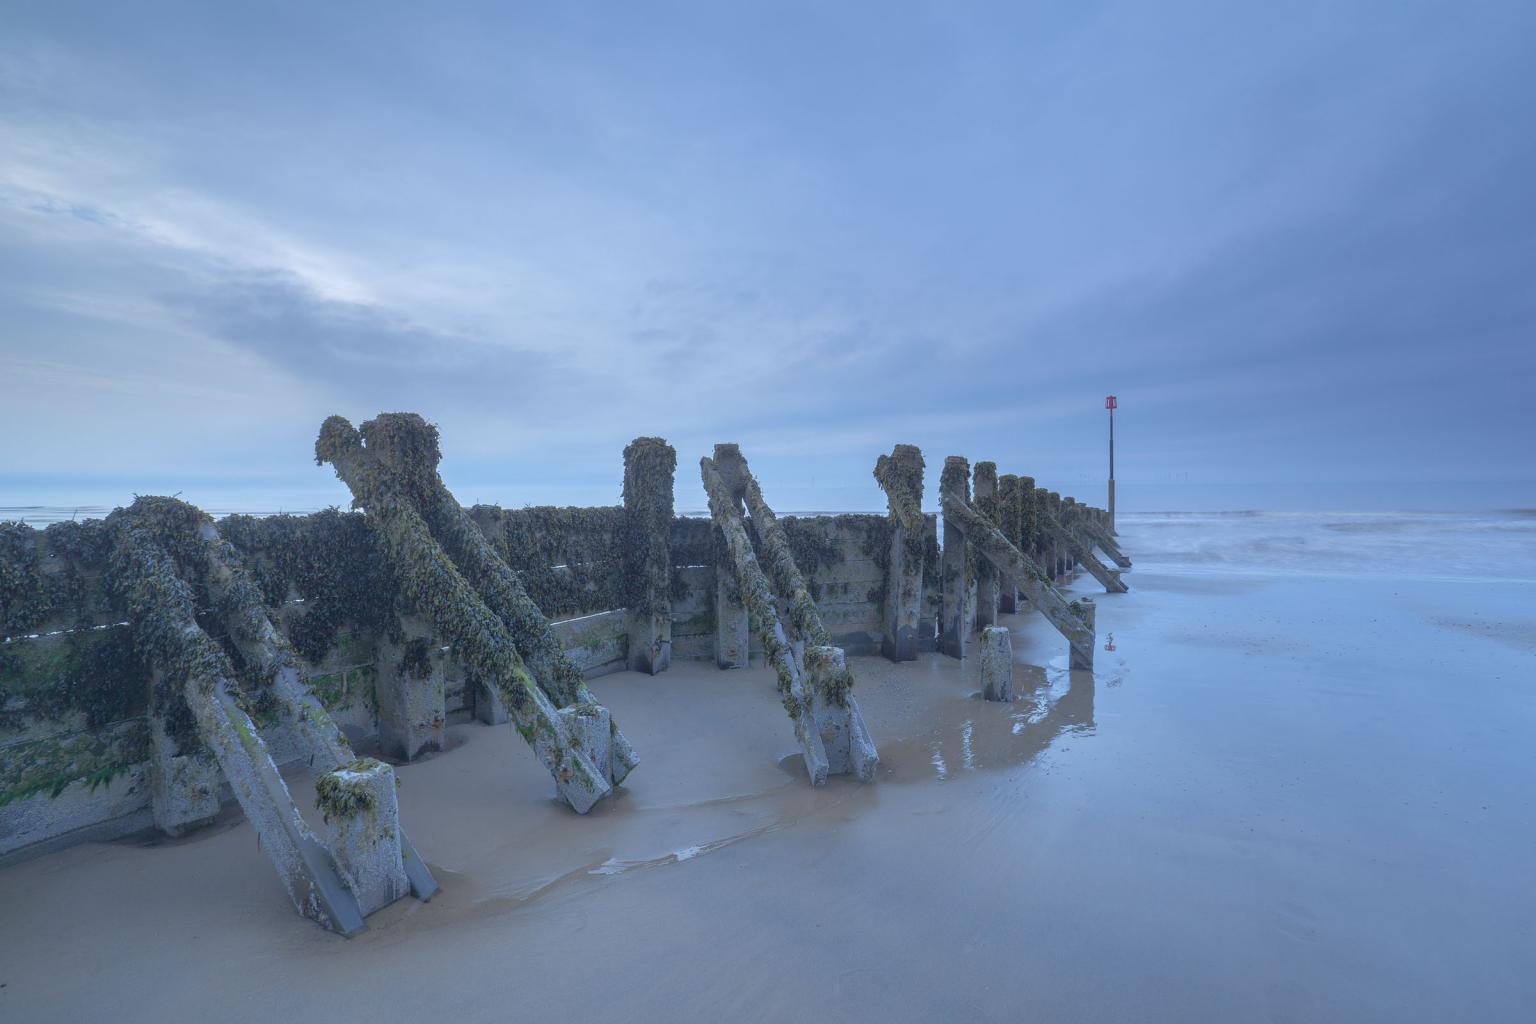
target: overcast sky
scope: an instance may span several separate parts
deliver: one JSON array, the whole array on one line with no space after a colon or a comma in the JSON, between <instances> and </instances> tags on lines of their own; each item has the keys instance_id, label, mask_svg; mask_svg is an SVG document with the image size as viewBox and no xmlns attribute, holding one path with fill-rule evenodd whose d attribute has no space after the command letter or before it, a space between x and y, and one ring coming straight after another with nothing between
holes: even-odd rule
<instances>
[{"instance_id":1,"label":"overcast sky","mask_svg":"<svg viewBox=\"0 0 1536 1024\"><path fill-rule=\"evenodd\" d=\"M695 463L714 441L739 441L781 509L877 507L872 461L898 441L922 446L934 480L945 454L965 454L1093 499L1102 497L1106 392L1120 395L1117 468L1128 507L1306 505L1310 485L1397 480L1393 494L1491 495L1492 502L1535 504L1536 250L1536 3L1503 3L584 3L449 5L93 4L8 2L0 19L0 428L0 505L112 502L163 489L209 505L313 507L347 499L311 451L322 418L414 409L442 426L446 477L464 501L596 503L617 500L621 447L636 434L664 434L679 448L679 505L702 505Z\"/></svg>"}]
</instances>

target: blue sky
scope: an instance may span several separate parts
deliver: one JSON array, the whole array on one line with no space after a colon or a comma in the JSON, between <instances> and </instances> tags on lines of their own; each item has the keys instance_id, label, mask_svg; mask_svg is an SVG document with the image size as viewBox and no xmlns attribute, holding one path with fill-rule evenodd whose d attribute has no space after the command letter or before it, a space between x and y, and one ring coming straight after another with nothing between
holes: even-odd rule
<instances>
[{"instance_id":1,"label":"blue sky","mask_svg":"<svg viewBox=\"0 0 1536 1024\"><path fill-rule=\"evenodd\" d=\"M136 492L177 491L210 507L320 507L347 495L309 456L323 417L415 409L442 426L447 480L466 502L616 501L621 446L636 434L664 434L680 449L679 504L701 505L694 464L714 441L738 441L781 508L875 508L872 460L898 441L922 445L934 477L946 454L992 459L1070 494L1102 494L1105 393L1119 394L1118 468L1127 507L1299 505L1351 481L1349 504L1536 504L1529 391L1536 382L1536 126L1536 6L1529 3L632 4L406 5L71 4L8 4L0 37L0 425L13 440L0 467L0 504L116 503Z\"/></svg>"}]
</instances>

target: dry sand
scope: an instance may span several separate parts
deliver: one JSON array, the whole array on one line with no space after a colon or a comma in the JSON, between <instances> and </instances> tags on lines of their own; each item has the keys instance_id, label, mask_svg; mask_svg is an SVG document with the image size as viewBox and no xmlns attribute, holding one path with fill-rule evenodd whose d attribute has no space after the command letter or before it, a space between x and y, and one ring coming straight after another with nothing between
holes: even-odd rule
<instances>
[{"instance_id":1,"label":"dry sand","mask_svg":"<svg viewBox=\"0 0 1536 1024\"><path fill-rule=\"evenodd\" d=\"M1065 645L1037 617L1013 616L1020 699L1004 706L976 699L975 666L928 654L906 666L855 658L859 697L884 761L879 783L808 787L769 673L682 663L658 678L621 674L594 682L645 759L620 797L581 819L552 802L548 780L511 727L456 726L451 751L400 769L403 819L444 889L429 905L407 899L374 916L362 937L344 941L295 916L239 811L188 839L90 844L0 870L0 1021L853 1020L894 1021L1527 1021L1536 1018L1533 656L1527 640L1536 611L1530 580L1314 570L1303 576L1228 563L1216 570L1152 523L1122 530L1136 563L1130 595L1099 598L1100 658L1095 674L1066 672ZM292 778L296 798L310 802L308 782Z\"/></svg>"}]
</instances>

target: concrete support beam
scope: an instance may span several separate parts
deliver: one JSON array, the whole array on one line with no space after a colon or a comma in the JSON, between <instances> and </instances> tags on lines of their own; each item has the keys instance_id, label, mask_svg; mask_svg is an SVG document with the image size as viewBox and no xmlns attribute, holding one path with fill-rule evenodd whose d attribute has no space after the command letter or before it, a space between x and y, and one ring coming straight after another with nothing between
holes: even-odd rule
<instances>
[{"instance_id":1,"label":"concrete support beam","mask_svg":"<svg viewBox=\"0 0 1536 1024\"><path fill-rule=\"evenodd\" d=\"M939 631L939 652L962 660L965 656L971 617L969 603L972 581L967 563L966 534L959 524L953 521L946 505L942 533L942 598ZM941 495L957 494L967 504L970 498L970 476L968 460L959 456L946 457L941 480Z\"/></svg>"},{"instance_id":2,"label":"concrete support beam","mask_svg":"<svg viewBox=\"0 0 1536 1024\"><path fill-rule=\"evenodd\" d=\"M500 622L499 634L510 641L518 672L524 674L554 708L597 702L578 667L565 653L555 630L477 525L449 491L437 471L440 455L437 429L414 413L383 414L355 429L342 417L332 417L323 424L315 451L320 461L330 462L362 506L371 512L370 503L388 503L398 528L414 531L419 523L447 569L457 572L468 585L468 605L453 609L456 617L478 617L482 608ZM638 755L615 725L612 782L622 781L638 763ZM515 721L521 713L518 702L506 697L505 686L521 687L502 671L490 671L484 666L473 666L495 680ZM410 513L415 520L399 519L399 513ZM456 653L469 650L455 640Z\"/></svg>"},{"instance_id":3,"label":"concrete support beam","mask_svg":"<svg viewBox=\"0 0 1536 1024\"><path fill-rule=\"evenodd\" d=\"M626 532L625 569L631 590L627 612L628 665L631 670L654 675L669 668L672 650L670 593L672 569L670 534L674 510L675 450L662 438L640 437L625 448L624 499Z\"/></svg>"},{"instance_id":4,"label":"concrete support beam","mask_svg":"<svg viewBox=\"0 0 1536 1024\"><path fill-rule=\"evenodd\" d=\"M1096 631L1096 606L1092 598L1082 598L1072 603L1078 616L1091 634ZM1093 665L1095 646L1091 644L1082 650L1074 644L1070 657L1070 668L1074 670L1092 670Z\"/></svg>"},{"instance_id":5,"label":"concrete support beam","mask_svg":"<svg viewBox=\"0 0 1536 1024\"><path fill-rule=\"evenodd\" d=\"M1013 697L1013 662L1010 633L1007 628L993 626L982 631L980 664L983 698L990 701L1011 701Z\"/></svg>"},{"instance_id":6,"label":"concrete support beam","mask_svg":"<svg viewBox=\"0 0 1536 1024\"><path fill-rule=\"evenodd\" d=\"M1015 546L964 500L959 489L945 490L942 495L945 518L966 532L969 543L975 545L979 553L1000 567L1012 571L1018 578L1033 607L1043 615L1066 637L1074 650L1081 650L1091 661L1094 634L1045 576L1044 570Z\"/></svg>"},{"instance_id":7,"label":"concrete support beam","mask_svg":"<svg viewBox=\"0 0 1536 1024\"><path fill-rule=\"evenodd\" d=\"M1082 565L1109 593L1124 593L1129 589L1115 571L1104 566L1075 532L1052 515L1048 513L1042 516L1042 524L1049 531L1058 547L1067 553L1073 563ZM1063 514L1071 514L1071 506L1063 506Z\"/></svg>"},{"instance_id":8,"label":"concrete support beam","mask_svg":"<svg viewBox=\"0 0 1536 1024\"><path fill-rule=\"evenodd\" d=\"M261 848L275 868L293 904L302 915L346 936L354 935L365 927L362 910L328 847L315 837L301 816L256 727L230 694L226 679L190 677L187 682L186 695L205 743L211 748L245 814L258 835Z\"/></svg>"},{"instance_id":9,"label":"concrete support beam","mask_svg":"<svg viewBox=\"0 0 1536 1024\"><path fill-rule=\"evenodd\" d=\"M339 868L365 916L394 902L408 893L411 888L402 857L396 780L393 767L372 758L358 760L323 775L317 782L317 805L324 815L329 842Z\"/></svg>"},{"instance_id":10,"label":"concrete support beam","mask_svg":"<svg viewBox=\"0 0 1536 1024\"><path fill-rule=\"evenodd\" d=\"M180 681L180 695L191 712L201 742L213 756L260 839L261 844L298 912L339 933L350 936L364 928L363 915L327 847L314 837L298 811L253 722L231 695L233 668L223 648L198 625L195 596L160 540L166 531L182 528L194 544L205 515L175 499L140 498L130 508L113 513L106 521L113 530L112 568L118 585L125 592L136 646L152 655L151 671Z\"/></svg>"},{"instance_id":11,"label":"concrete support beam","mask_svg":"<svg viewBox=\"0 0 1536 1024\"><path fill-rule=\"evenodd\" d=\"M296 655L273 625L256 586L243 567L235 550L220 538L212 522L204 520L199 531L206 583L216 611L222 616L229 635L245 664L268 678L269 691L282 722L299 742L312 778L316 779L356 759L349 742L303 678ZM398 844L411 890L421 901L429 900L440 888L402 828L398 827Z\"/></svg>"},{"instance_id":12,"label":"concrete support beam","mask_svg":"<svg viewBox=\"0 0 1536 1024\"><path fill-rule=\"evenodd\" d=\"M810 781L815 785L823 784L833 767L823 737L824 728L838 743L846 738L848 745L834 752L840 769L871 778L877 757L850 691L853 683L840 649L823 644L805 644L806 637L826 636L813 603L804 609L796 641L792 644L779 619L773 587L760 566L741 515L742 492L756 491L756 485L734 446L716 446L727 467L724 475L715 460L707 457L700 460L701 478L708 496L711 515L729 559L718 566L723 570L727 564L733 571L738 590L763 647L765 658L774 669L785 709L792 720ZM786 588L804 590L797 570L785 552L775 554L775 573ZM760 540L775 533L772 514L758 494L748 499L757 508L756 523ZM807 669L807 650L813 653L814 674Z\"/></svg>"}]
</instances>

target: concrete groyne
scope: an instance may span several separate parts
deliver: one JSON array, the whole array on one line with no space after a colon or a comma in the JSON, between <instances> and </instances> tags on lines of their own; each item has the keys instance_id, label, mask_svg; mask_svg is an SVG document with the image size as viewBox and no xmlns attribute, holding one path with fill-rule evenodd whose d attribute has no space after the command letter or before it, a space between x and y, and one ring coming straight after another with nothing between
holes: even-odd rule
<instances>
[{"instance_id":1,"label":"concrete groyne","mask_svg":"<svg viewBox=\"0 0 1536 1024\"><path fill-rule=\"evenodd\" d=\"M405 895L428 899L437 887L397 807L390 764L355 754L354 744L401 763L441 748L446 725L475 718L530 746L563 803L583 814L623 785L643 786L643 754L586 683L610 672L664 673L675 659L714 660L721 669L770 666L813 784L839 773L876 780L880 754L860 714L852 656L880 654L898 664L932 652L967 658L979 636L986 697L1011 698L1011 653L1000 613L1038 611L1063 635L1074 669L1092 669L1094 602L1066 599L1055 584L1081 568L1114 594L1128 565L1106 513L985 463L947 458L934 513L924 511L924 459L918 447L899 444L872 467L889 513L778 518L738 446L721 444L699 464L711 516L677 516L673 506L677 454L662 438L640 437L623 450L623 504L609 507L463 508L438 476L439 433L415 414L384 414L358 426L334 416L322 426L315 452L352 490L355 508L298 516L212 518L175 498L144 498L103 518L48 526L0 525L0 860L153 827L173 836L205 825L231 800L240 805L299 912L344 935L361 930L369 913ZM282 779L289 766L304 766L314 778L324 825L307 823Z\"/></svg>"}]
</instances>

